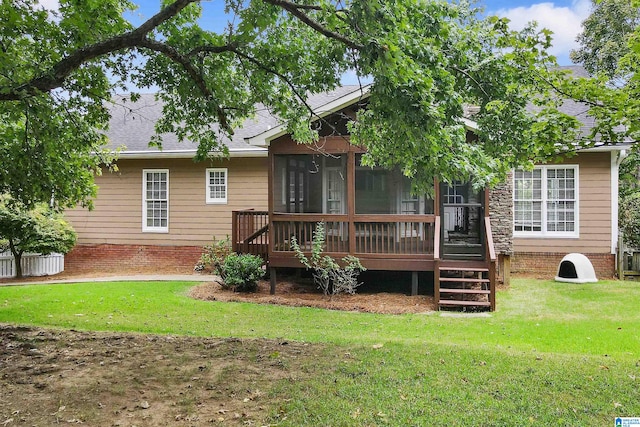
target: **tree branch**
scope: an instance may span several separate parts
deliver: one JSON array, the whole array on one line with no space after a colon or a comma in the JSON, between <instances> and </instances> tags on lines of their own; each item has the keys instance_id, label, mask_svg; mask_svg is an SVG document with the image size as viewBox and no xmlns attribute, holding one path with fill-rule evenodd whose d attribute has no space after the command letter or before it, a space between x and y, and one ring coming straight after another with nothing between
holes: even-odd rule
<instances>
[{"instance_id":1,"label":"tree branch","mask_svg":"<svg viewBox=\"0 0 640 427\"><path fill-rule=\"evenodd\" d=\"M61 86L69 75L83 64L95 58L126 49L139 47L141 42L146 39L147 35L161 24L177 15L183 9L190 4L200 0L176 0L134 30L126 33L77 50L61 60L46 73L14 88L0 89L0 101L14 101L43 92L48 92Z\"/></svg>"},{"instance_id":2,"label":"tree branch","mask_svg":"<svg viewBox=\"0 0 640 427\"><path fill-rule=\"evenodd\" d=\"M0 101L17 101L62 87L69 76L84 64L94 59L120 51L138 48L145 49L160 53L181 66L199 89L204 97L214 101L214 95L208 87L199 68L191 62L190 57L202 53L217 53L232 52L264 70L277 76L287 83L313 115L312 109L307 105L303 94L298 93L286 76L263 64L254 58L239 51L234 43L222 46L199 46L184 55L170 45L148 37L158 26L174 17L190 4L201 0L175 0L137 28L131 31L73 51L42 74L27 81L13 86L0 89ZM290 13L306 25L328 38L334 39L355 50L360 50L365 47L345 36L329 29L307 15L306 11L321 11L321 7L310 5L300 5L288 0L263 0L268 3L281 8ZM220 126L229 133L233 133L223 109L219 104L216 109Z\"/></svg>"},{"instance_id":3,"label":"tree branch","mask_svg":"<svg viewBox=\"0 0 640 427\"><path fill-rule=\"evenodd\" d=\"M470 74L466 71L452 65L452 69L462 74L472 81L476 86L479 90L481 90L487 99L491 98L482 85Z\"/></svg>"},{"instance_id":4,"label":"tree branch","mask_svg":"<svg viewBox=\"0 0 640 427\"><path fill-rule=\"evenodd\" d=\"M200 0L176 0L134 30L76 50L61 60L45 73L28 81L13 87L0 89L0 101L13 101L22 99L61 87L72 72L84 64L96 58L123 50L137 48L146 48L163 54L181 65L200 89L204 96L212 98L211 92L206 86L201 74L193 64L189 61L188 57L202 52L211 53L221 53L231 51L240 54L233 44L222 46L203 46L195 48L186 55L180 54L177 50L166 44L150 39L147 35L160 25L175 16L188 5ZM327 37L338 41L355 50L361 50L363 46L344 36L328 29L308 16L304 11L309 10L322 10L317 6L299 5L287 0L265 0L266 2L282 8L290 13L307 25ZM225 115L221 107L218 112L221 126L226 130L230 130Z\"/></svg>"},{"instance_id":5,"label":"tree branch","mask_svg":"<svg viewBox=\"0 0 640 427\"><path fill-rule=\"evenodd\" d=\"M339 41L349 47L356 50L360 50L364 49L364 45L359 44L352 40L336 32L330 30L318 22L309 17L309 16L301 10L306 9L310 9L310 8L285 0L263 0L267 3L280 7L293 15L308 26L329 38Z\"/></svg>"},{"instance_id":6,"label":"tree branch","mask_svg":"<svg viewBox=\"0 0 640 427\"><path fill-rule=\"evenodd\" d=\"M284 75L276 70L272 68L267 66L253 57L242 52L235 48L231 49L231 51L238 56L252 63L262 70L266 72L274 75L281 79L289 86L292 91L296 96L305 106L311 114L315 114L313 108L306 102L306 98L301 95L297 90L294 84Z\"/></svg>"},{"instance_id":7,"label":"tree branch","mask_svg":"<svg viewBox=\"0 0 640 427\"><path fill-rule=\"evenodd\" d=\"M226 52L232 52L238 47L236 43L231 43L221 46L207 46L209 45L198 46L194 48L185 55L185 57L190 57L196 55L200 53L209 53L218 54Z\"/></svg>"},{"instance_id":8,"label":"tree branch","mask_svg":"<svg viewBox=\"0 0 640 427\"><path fill-rule=\"evenodd\" d=\"M333 129L334 133L338 130L328 121L322 117L320 117L307 101L306 97L301 95L294 84L283 74L259 61L255 58L242 52L235 48L230 50L237 55L237 56L250 62L259 68L268 73L275 75L287 84L295 95L309 112L310 116L315 117L321 122L326 124Z\"/></svg>"},{"instance_id":9,"label":"tree branch","mask_svg":"<svg viewBox=\"0 0 640 427\"><path fill-rule=\"evenodd\" d=\"M206 99L213 100L214 98L213 94L207 85L201 73L191 62L187 57L183 55L170 45L146 38L140 40L139 47L140 47L164 54L168 58L182 66L185 71L194 82ZM233 134L233 130L229 125L226 114L220 106L216 104L216 112L219 124L228 133Z\"/></svg>"}]
</instances>

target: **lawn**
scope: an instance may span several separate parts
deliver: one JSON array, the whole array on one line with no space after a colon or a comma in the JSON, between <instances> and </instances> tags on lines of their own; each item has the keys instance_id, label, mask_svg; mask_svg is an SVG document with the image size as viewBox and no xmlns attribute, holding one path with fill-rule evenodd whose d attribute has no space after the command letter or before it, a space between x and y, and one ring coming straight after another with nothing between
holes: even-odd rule
<instances>
[{"instance_id":1,"label":"lawn","mask_svg":"<svg viewBox=\"0 0 640 427\"><path fill-rule=\"evenodd\" d=\"M603 282L583 285L515 279L509 289L497 293L498 311L485 316L437 313L402 315L381 315L252 304L196 301L185 296L192 284L180 282L150 283L132 282L0 287L0 323L94 331L135 332L202 337L260 339L309 343L315 350L312 359L301 356L283 361L288 376L271 382L264 398L268 413L262 421L282 425L581 425L612 425L616 416L640 416L640 288L633 282Z\"/></svg>"}]
</instances>

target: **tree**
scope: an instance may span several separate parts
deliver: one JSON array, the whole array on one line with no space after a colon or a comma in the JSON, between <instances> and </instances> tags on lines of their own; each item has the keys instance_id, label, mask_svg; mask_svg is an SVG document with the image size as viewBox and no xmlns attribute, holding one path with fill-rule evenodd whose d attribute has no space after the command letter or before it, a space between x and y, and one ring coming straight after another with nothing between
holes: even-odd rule
<instances>
[{"instance_id":1,"label":"tree","mask_svg":"<svg viewBox=\"0 0 640 427\"><path fill-rule=\"evenodd\" d=\"M13 199L31 207L39 202L50 203L52 199L56 208L75 206L78 202L89 204L96 191L93 181L93 173L100 173L100 162L110 162L100 151L106 139L98 132L104 129L107 117L106 112L99 103L89 102L109 87L103 72L94 65L82 65L70 79L50 90L27 93L20 87L20 82L51 71L47 69L57 58L65 55L64 38L69 31L65 20L56 21L45 10L36 8L34 2L8 1L0 5L0 19L3 23L0 39L0 139L0 194L10 194Z\"/></svg>"},{"instance_id":2,"label":"tree","mask_svg":"<svg viewBox=\"0 0 640 427\"><path fill-rule=\"evenodd\" d=\"M621 198L626 198L636 193L640 193L640 151L636 150L631 150L621 163L619 169L619 193Z\"/></svg>"},{"instance_id":3,"label":"tree","mask_svg":"<svg viewBox=\"0 0 640 427\"><path fill-rule=\"evenodd\" d=\"M593 75L602 74L612 80L619 77L618 61L630 51L629 42L631 36L640 24L640 8L633 5L630 0L604 0L600 1L592 0L593 10L589 17L582 24L583 30L576 40L581 46L577 49L572 51L570 55L573 62L583 65L588 72Z\"/></svg>"},{"instance_id":4,"label":"tree","mask_svg":"<svg viewBox=\"0 0 640 427\"><path fill-rule=\"evenodd\" d=\"M619 179L619 193L620 197L619 220L620 228L623 234L626 246L640 248L640 151L636 149L631 152L623 161L620 166Z\"/></svg>"},{"instance_id":5,"label":"tree","mask_svg":"<svg viewBox=\"0 0 640 427\"><path fill-rule=\"evenodd\" d=\"M619 141L637 142L640 131L639 121L640 117L640 79L638 64L640 60L640 2L625 0L604 0L594 2L593 12L583 23L583 31L576 40L582 45L571 54L572 60L582 64L591 73L598 77L594 80L584 80L569 90L587 100L591 104L590 113L600 119L595 129L602 135L608 135L613 140L617 135ZM640 216L637 211L640 204L640 153L636 145L620 166L620 209L619 222L627 244L634 246L640 245Z\"/></svg>"},{"instance_id":6,"label":"tree","mask_svg":"<svg viewBox=\"0 0 640 427\"><path fill-rule=\"evenodd\" d=\"M99 159L86 157L102 148L108 115L105 103L131 83L140 88L157 87L165 108L152 143L161 145L161 132L174 132L181 138L199 143L199 160L216 151L226 153L221 136L230 134L260 103L287 122L290 130L300 142L313 142L318 136L312 122L313 114L304 101L307 94L336 88L343 73L351 68L360 76L373 79L367 109L361 110L352 128L352 142L367 147L366 163L400 168L422 189L431 189L434 175L444 181L472 179L476 186L498 183L512 167L527 166L557 153L559 146L569 146L575 141L578 121L559 112L556 89L563 89L567 77L552 70L556 60L545 52L551 42L551 32L531 26L517 33L508 29L508 20L491 17L481 20L477 12L465 5L436 0L224 0L230 24L220 33L204 29L197 20L201 11L198 0L167 0L157 14L135 27L122 16L136 6L128 0L61 0L59 11L46 11L33 0L12 0L0 4L0 94L1 138L8 146L5 153L18 170L1 170L0 193L6 192L25 204L49 200L52 192L59 207L89 201L95 190L84 170L98 170ZM467 142L463 119L466 103L479 106L473 118L478 123L477 142ZM41 150L45 156L22 166L20 146ZM67 175L55 176L55 164L71 159ZM49 183L41 192L35 183L42 181Z\"/></svg>"},{"instance_id":7,"label":"tree","mask_svg":"<svg viewBox=\"0 0 640 427\"><path fill-rule=\"evenodd\" d=\"M640 193L636 192L621 200L620 207L620 227L624 236L624 242L627 247L636 248L640 248Z\"/></svg>"},{"instance_id":8,"label":"tree","mask_svg":"<svg viewBox=\"0 0 640 427\"><path fill-rule=\"evenodd\" d=\"M3 195L0 199L0 252L10 250L14 258L16 267L16 277L21 278L23 274L21 262L23 253L38 253L44 255L48 255L55 252L60 253L66 253L75 246L76 235L73 229L64 219L61 214L57 213L44 204L38 204L29 209Z\"/></svg>"},{"instance_id":9,"label":"tree","mask_svg":"<svg viewBox=\"0 0 640 427\"><path fill-rule=\"evenodd\" d=\"M597 2L594 11L583 24L584 32L578 37L581 47L573 53L572 58L580 62L594 74L594 78L583 78L562 81L555 84L558 92L569 98L583 102L589 109L589 115L595 118L596 123L587 139L609 144L622 143L636 143L640 138L640 0L602 0Z\"/></svg>"}]
</instances>

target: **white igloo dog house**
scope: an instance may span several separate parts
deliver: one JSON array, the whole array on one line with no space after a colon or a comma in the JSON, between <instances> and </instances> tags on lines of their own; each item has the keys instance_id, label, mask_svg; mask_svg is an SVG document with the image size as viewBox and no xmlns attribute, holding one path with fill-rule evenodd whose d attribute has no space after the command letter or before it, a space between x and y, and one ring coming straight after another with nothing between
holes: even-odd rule
<instances>
[{"instance_id":1,"label":"white igloo dog house","mask_svg":"<svg viewBox=\"0 0 640 427\"><path fill-rule=\"evenodd\" d=\"M574 283L586 283L597 282L595 271L591 262L585 255L578 253L570 253L563 257L558 267L558 271L555 281Z\"/></svg>"}]
</instances>

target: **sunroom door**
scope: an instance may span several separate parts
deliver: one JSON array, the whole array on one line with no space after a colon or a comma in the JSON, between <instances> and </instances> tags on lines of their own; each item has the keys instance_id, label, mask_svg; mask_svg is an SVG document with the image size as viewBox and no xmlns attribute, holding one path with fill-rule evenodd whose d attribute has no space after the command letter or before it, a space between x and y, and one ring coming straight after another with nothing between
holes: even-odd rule
<instances>
[{"instance_id":1,"label":"sunroom door","mask_svg":"<svg viewBox=\"0 0 640 427\"><path fill-rule=\"evenodd\" d=\"M445 258L454 259L484 259L483 235L484 195L482 191L474 191L470 183L455 182L451 184L442 184L440 188L441 194L442 230L441 239L442 245L441 252Z\"/></svg>"},{"instance_id":2,"label":"sunroom door","mask_svg":"<svg viewBox=\"0 0 640 427\"><path fill-rule=\"evenodd\" d=\"M343 164L344 160L342 157L339 159L325 159L323 171L323 200L323 212L328 214L337 215L346 214L346 190L345 169ZM346 236L346 228L344 224L327 220L326 229L327 234L342 237Z\"/></svg>"},{"instance_id":3,"label":"sunroom door","mask_svg":"<svg viewBox=\"0 0 640 427\"><path fill-rule=\"evenodd\" d=\"M345 205L345 186L341 168L330 168L325 169L325 213L334 214L343 214L346 212Z\"/></svg>"},{"instance_id":4,"label":"sunroom door","mask_svg":"<svg viewBox=\"0 0 640 427\"><path fill-rule=\"evenodd\" d=\"M466 185L457 182L452 184L443 186L444 192L442 193L443 207L443 226L445 235L445 239L448 239L450 233L462 232L467 228L466 221L465 209L464 205L466 201Z\"/></svg>"},{"instance_id":5,"label":"sunroom door","mask_svg":"<svg viewBox=\"0 0 640 427\"><path fill-rule=\"evenodd\" d=\"M425 213L425 200L424 196L412 194L411 180L403 175L400 180L400 187L397 192L398 199L397 204L397 213L401 215L416 215ZM396 223L397 233L396 242L401 238L420 238L421 241L424 237L424 227L423 223L405 222Z\"/></svg>"}]
</instances>

